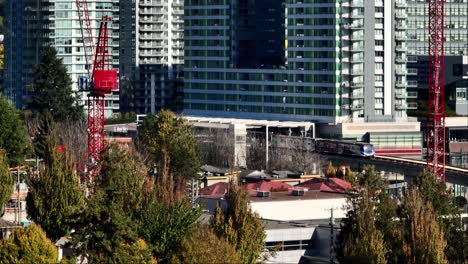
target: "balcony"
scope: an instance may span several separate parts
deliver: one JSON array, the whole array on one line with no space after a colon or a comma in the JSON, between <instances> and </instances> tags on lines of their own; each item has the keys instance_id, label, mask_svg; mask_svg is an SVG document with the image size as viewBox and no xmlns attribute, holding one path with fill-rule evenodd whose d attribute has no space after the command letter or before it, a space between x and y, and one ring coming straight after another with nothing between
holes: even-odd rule
<instances>
[{"instance_id":1,"label":"balcony","mask_svg":"<svg viewBox=\"0 0 468 264\"><path fill-rule=\"evenodd\" d=\"M401 56L396 56L395 61L398 63L406 63L406 58Z\"/></svg>"},{"instance_id":2,"label":"balcony","mask_svg":"<svg viewBox=\"0 0 468 264\"><path fill-rule=\"evenodd\" d=\"M407 109L407 108L406 104L405 104L399 103L401 104L395 104L395 108L401 110Z\"/></svg>"},{"instance_id":3,"label":"balcony","mask_svg":"<svg viewBox=\"0 0 468 264\"><path fill-rule=\"evenodd\" d=\"M401 52L406 52L407 48L406 50L406 46L405 46L400 45L396 46L396 51Z\"/></svg>"},{"instance_id":4,"label":"balcony","mask_svg":"<svg viewBox=\"0 0 468 264\"><path fill-rule=\"evenodd\" d=\"M351 86L354 88L361 87L363 87L364 83L362 82L351 82Z\"/></svg>"},{"instance_id":5,"label":"balcony","mask_svg":"<svg viewBox=\"0 0 468 264\"><path fill-rule=\"evenodd\" d=\"M395 92L395 97L398 99L405 99L406 98L406 94L401 92L397 92L396 94Z\"/></svg>"},{"instance_id":6,"label":"balcony","mask_svg":"<svg viewBox=\"0 0 468 264\"><path fill-rule=\"evenodd\" d=\"M408 71L407 75L417 75L418 74L418 70L414 68L409 68Z\"/></svg>"},{"instance_id":7,"label":"balcony","mask_svg":"<svg viewBox=\"0 0 468 264\"><path fill-rule=\"evenodd\" d=\"M364 7L364 1L354 0L353 0L350 5L350 7Z\"/></svg>"},{"instance_id":8,"label":"balcony","mask_svg":"<svg viewBox=\"0 0 468 264\"><path fill-rule=\"evenodd\" d=\"M396 82L396 87L401 88L407 87L407 83L405 82L403 82L399 81L401 82Z\"/></svg>"},{"instance_id":9,"label":"balcony","mask_svg":"<svg viewBox=\"0 0 468 264\"><path fill-rule=\"evenodd\" d=\"M363 109L363 105L361 104L356 104L354 105L355 104L351 105L351 109L354 110L359 110Z\"/></svg>"},{"instance_id":10,"label":"balcony","mask_svg":"<svg viewBox=\"0 0 468 264\"><path fill-rule=\"evenodd\" d=\"M418 94L418 92L407 92L407 98L417 98Z\"/></svg>"},{"instance_id":11,"label":"balcony","mask_svg":"<svg viewBox=\"0 0 468 264\"><path fill-rule=\"evenodd\" d=\"M407 109L414 110L416 110L418 107L417 102L408 102L407 105Z\"/></svg>"},{"instance_id":12,"label":"balcony","mask_svg":"<svg viewBox=\"0 0 468 264\"><path fill-rule=\"evenodd\" d=\"M411 81L408 81L408 87L411 88L417 88L418 86L418 81L413 80L409 80Z\"/></svg>"},{"instance_id":13,"label":"balcony","mask_svg":"<svg viewBox=\"0 0 468 264\"><path fill-rule=\"evenodd\" d=\"M151 1L140 1L139 5L141 6L139 7L151 7L162 6L166 3L164 1L158 0L155 0Z\"/></svg>"}]
</instances>

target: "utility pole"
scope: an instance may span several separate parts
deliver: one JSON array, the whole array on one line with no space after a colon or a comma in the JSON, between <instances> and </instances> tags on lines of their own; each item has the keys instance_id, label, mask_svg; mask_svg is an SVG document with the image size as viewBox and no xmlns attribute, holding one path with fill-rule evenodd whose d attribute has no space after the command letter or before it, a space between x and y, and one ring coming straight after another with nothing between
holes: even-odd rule
<instances>
[{"instance_id":1,"label":"utility pole","mask_svg":"<svg viewBox=\"0 0 468 264\"><path fill-rule=\"evenodd\" d=\"M334 260L334 247L335 243L334 234L334 226L335 222L334 217L334 210L332 207L330 210L331 214L330 221L330 258L330 263L335 263Z\"/></svg>"},{"instance_id":2,"label":"utility pole","mask_svg":"<svg viewBox=\"0 0 468 264\"><path fill-rule=\"evenodd\" d=\"M17 194L16 211L17 216L16 219L18 224L20 224L21 220L20 213L20 179L20 169L18 165L17 169L16 174L17 172L17 185L16 183L17 190Z\"/></svg>"},{"instance_id":3,"label":"utility pole","mask_svg":"<svg viewBox=\"0 0 468 264\"><path fill-rule=\"evenodd\" d=\"M266 125L266 151L265 149L266 153L265 160L266 161L265 168L266 172L268 170L269 154L269 138L268 136L269 132L268 125Z\"/></svg>"}]
</instances>

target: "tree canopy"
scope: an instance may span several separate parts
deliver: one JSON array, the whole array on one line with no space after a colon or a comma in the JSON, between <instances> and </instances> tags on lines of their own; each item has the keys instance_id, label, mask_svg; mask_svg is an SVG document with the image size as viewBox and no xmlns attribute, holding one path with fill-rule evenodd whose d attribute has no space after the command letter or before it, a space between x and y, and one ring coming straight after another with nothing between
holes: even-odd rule
<instances>
[{"instance_id":1,"label":"tree canopy","mask_svg":"<svg viewBox=\"0 0 468 264\"><path fill-rule=\"evenodd\" d=\"M247 191L243 188L237 188L232 182L230 184L225 198L228 206L225 212L218 205L212 222L212 226L216 234L221 238L225 238L229 243L233 244L241 256L241 262L245 264L257 263L263 251L264 243L266 236L263 223L257 214L253 213L250 207L248 195Z\"/></svg>"},{"instance_id":2,"label":"tree canopy","mask_svg":"<svg viewBox=\"0 0 468 264\"><path fill-rule=\"evenodd\" d=\"M74 159L69 152L56 150L56 137L53 133L46 139L46 145L44 149L44 165L40 170L39 175L31 175L29 182L29 192L27 198L27 209L29 218L42 226L50 239L57 240L63 236L68 235L71 229L71 221L74 215L78 213L84 202L84 190L80 187Z\"/></svg>"},{"instance_id":3,"label":"tree canopy","mask_svg":"<svg viewBox=\"0 0 468 264\"><path fill-rule=\"evenodd\" d=\"M359 262L364 263L386 263L385 255L386 251L384 245L384 236L377 226L375 221L377 214L376 210L378 202L378 195L368 183L373 182L376 177L375 172L372 168L368 168L362 177L368 179L361 181L365 184L360 186L358 192L351 196L348 201L349 206L347 216L343 223L341 237L342 235L341 248L342 261L345 263Z\"/></svg>"},{"instance_id":4,"label":"tree canopy","mask_svg":"<svg viewBox=\"0 0 468 264\"><path fill-rule=\"evenodd\" d=\"M161 110L157 117L151 115L146 118L140 132L142 141L146 150L150 153L152 162L154 162L156 169L156 184L161 191L160 195L165 195L165 197L161 197L163 200L172 201L178 200L185 193L187 180L198 176L200 168L200 158L198 145L192 133L192 127L181 117L177 117L173 112L166 110Z\"/></svg>"},{"instance_id":5,"label":"tree canopy","mask_svg":"<svg viewBox=\"0 0 468 264\"><path fill-rule=\"evenodd\" d=\"M33 80L30 92L31 98L26 107L36 113L50 112L56 121L61 121L69 119L76 120L83 117L82 107L77 106L77 102L72 90L72 82L67 72L67 68L63 65L63 60L57 57L57 52L54 47L46 47L44 50L39 64L34 67Z\"/></svg>"},{"instance_id":6,"label":"tree canopy","mask_svg":"<svg viewBox=\"0 0 468 264\"><path fill-rule=\"evenodd\" d=\"M232 244L231 244L223 237L218 237L210 227L204 225L202 226L197 226L192 235L184 239L181 249L176 257L170 262L177 263L204 263L208 264L213 263L241 263L241 257L239 253Z\"/></svg>"},{"instance_id":7,"label":"tree canopy","mask_svg":"<svg viewBox=\"0 0 468 264\"><path fill-rule=\"evenodd\" d=\"M444 233L438 221L431 203L423 200L418 190L414 188L411 188L404 197L402 205L402 218L404 230L404 235L403 250L406 258L405 263L415 264L422 263L447 263L446 257L444 252L446 245L446 241L444 237Z\"/></svg>"},{"instance_id":8,"label":"tree canopy","mask_svg":"<svg viewBox=\"0 0 468 264\"><path fill-rule=\"evenodd\" d=\"M167 261L171 259L173 255L178 253L181 249L182 242L185 238L190 237L194 225L201 214L201 210L193 207L186 198L172 203L167 203L154 199L147 201L145 208L141 211L140 226L140 235L149 243L154 255L160 261Z\"/></svg>"},{"instance_id":9,"label":"tree canopy","mask_svg":"<svg viewBox=\"0 0 468 264\"><path fill-rule=\"evenodd\" d=\"M22 162L26 153L27 147L28 147L26 130L22 121L19 113L9 101L4 97L0 95L0 122L1 126L0 133L0 148L6 151L7 158L10 165L16 165Z\"/></svg>"},{"instance_id":10,"label":"tree canopy","mask_svg":"<svg viewBox=\"0 0 468 264\"><path fill-rule=\"evenodd\" d=\"M453 210L452 200L443 183L439 181L430 173L424 172L409 186L409 190L403 192L402 196L390 197L386 189L386 184L372 167L366 167L363 172L358 175L355 187L355 193L351 194L348 199L350 207L347 218L343 220L341 234L339 255L344 263L356 261L356 255L367 256L367 262L382 263L466 263L466 235L459 230L463 230L457 212ZM374 253L365 252L371 249Z\"/></svg>"},{"instance_id":11,"label":"tree canopy","mask_svg":"<svg viewBox=\"0 0 468 264\"><path fill-rule=\"evenodd\" d=\"M86 257L90 263L128 263L120 261L135 259L135 248L139 248L143 260L139 263L153 261L150 247L142 246L138 232L138 222L135 217L142 207L143 187L146 175L146 168L137 154L120 148L115 145L111 145L101 154L101 168L99 174L95 176L91 195L83 211L79 214L74 226L76 232L72 235L77 255Z\"/></svg>"},{"instance_id":12,"label":"tree canopy","mask_svg":"<svg viewBox=\"0 0 468 264\"><path fill-rule=\"evenodd\" d=\"M44 231L37 224L31 224L27 227L14 230L8 239L0 240L0 263L58 263L58 255L57 250L53 242L48 239Z\"/></svg>"},{"instance_id":13,"label":"tree canopy","mask_svg":"<svg viewBox=\"0 0 468 264\"><path fill-rule=\"evenodd\" d=\"M4 206L3 205L9 200L12 193L14 184L14 180L9 171L9 167L7 162L6 160L6 156L5 152L1 149L0 150L0 203L2 210L1 209L0 215L3 215L3 210Z\"/></svg>"}]
</instances>

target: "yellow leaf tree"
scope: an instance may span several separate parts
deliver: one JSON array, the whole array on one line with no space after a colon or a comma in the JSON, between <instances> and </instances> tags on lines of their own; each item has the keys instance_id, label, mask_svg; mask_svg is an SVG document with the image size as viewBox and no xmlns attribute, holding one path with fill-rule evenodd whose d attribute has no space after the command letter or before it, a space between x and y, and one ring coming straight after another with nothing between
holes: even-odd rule
<instances>
[{"instance_id":1,"label":"yellow leaf tree","mask_svg":"<svg viewBox=\"0 0 468 264\"><path fill-rule=\"evenodd\" d=\"M53 242L48 239L44 231L37 224L32 224L27 227L13 231L9 238L0 242L0 263L57 263L58 259L58 255L57 250Z\"/></svg>"}]
</instances>

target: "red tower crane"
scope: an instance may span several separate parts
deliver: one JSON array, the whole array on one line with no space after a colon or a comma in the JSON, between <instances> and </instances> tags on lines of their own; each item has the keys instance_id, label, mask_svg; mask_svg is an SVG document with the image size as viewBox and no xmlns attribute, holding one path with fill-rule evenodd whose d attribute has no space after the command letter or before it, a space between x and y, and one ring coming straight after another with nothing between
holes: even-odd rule
<instances>
[{"instance_id":1,"label":"red tower crane","mask_svg":"<svg viewBox=\"0 0 468 264\"><path fill-rule=\"evenodd\" d=\"M79 17L81 33L83 37L83 44L88 73L87 80L83 82L85 86L85 90L89 92L88 97L88 110L87 151L89 167L88 176L88 181L92 181L92 177L97 174L98 170L97 164L101 152L104 148L105 144L104 140L105 136L104 130L105 118L105 113L104 111L105 103L104 99L106 94L110 94L113 90L117 89L117 71L111 69L108 50L108 25L112 20L111 16L103 15L100 22L99 33L96 47L94 44L92 25L89 16L87 0L76 0L77 9Z\"/></svg>"},{"instance_id":2,"label":"red tower crane","mask_svg":"<svg viewBox=\"0 0 468 264\"><path fill-rule=\"evenodd\" d=\"M444 0L429 0L429 57L428 80L428 106L426 134L427 152L427 166L441 181L445 182L445 139L444 84Z\"/></svg>"}]
</instances>

